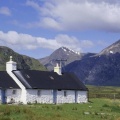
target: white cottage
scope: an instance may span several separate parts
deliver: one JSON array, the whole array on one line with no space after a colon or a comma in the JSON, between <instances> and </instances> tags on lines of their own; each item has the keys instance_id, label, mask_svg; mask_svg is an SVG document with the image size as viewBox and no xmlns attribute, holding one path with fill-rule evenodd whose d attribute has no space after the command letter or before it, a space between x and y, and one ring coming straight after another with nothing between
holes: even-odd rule
<instances>
[{"instance_id":1,"label":"white cottage","mask_svg":"<svg viewBox=\"0 0 120 120\"><path fill-rule=\"evenodd\" d=\"M67 73L61 74L61 69L59 65L57 64L58 65L54 68L54 72L45 71L31 70L17 70L17 63L13 61L12 62L12 57L10 57L10 61L6 63L6 71L1 71L0 74L1 77L0 82L0 99L2 103L6 103L13 102L17 103L22 102L23 104L32 103L46 103L50 104L67 103L86 103L88 100L88 90L82 82L72 73Z\"/></svg>"}]
</instances>

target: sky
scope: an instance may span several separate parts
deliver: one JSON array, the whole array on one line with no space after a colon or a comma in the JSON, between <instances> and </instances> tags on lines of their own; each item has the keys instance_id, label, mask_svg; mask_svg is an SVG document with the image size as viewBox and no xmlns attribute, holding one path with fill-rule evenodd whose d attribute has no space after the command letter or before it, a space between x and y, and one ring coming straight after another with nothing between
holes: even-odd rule
<instances>
[{"instance_id":1,"label":"sky","mask_svg":"<svg viewBox=\"0 0 120 120\"><path fill-rule=\"evenodd\" d=\"M0 0L0 46L6 46L12 49L20 54L23 54L35 58L40 58L48 56L54 51L62 46L84 53L88 52L97 53L110 45L120 39L120 0Z\"/></svg>"}]
</instances>

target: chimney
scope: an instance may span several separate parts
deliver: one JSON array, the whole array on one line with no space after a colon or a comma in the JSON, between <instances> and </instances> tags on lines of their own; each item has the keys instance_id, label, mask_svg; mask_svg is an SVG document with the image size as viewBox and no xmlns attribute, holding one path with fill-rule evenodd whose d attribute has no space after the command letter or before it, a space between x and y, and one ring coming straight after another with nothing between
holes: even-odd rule
<instances>
[{"instance_id":1,"label":"chimney","mask_svg":"<svg viewBox=\"0 0 120 120\"><path fill-rule=\"evenodd\" d=\"M10 56L10 61L6 63L6 71L9 72L14 71L12 70L17 70L17 63L13 61L12 60L12 56Z\"/></svg>"},{"instance_id":2,"label":"chimney","mask_svg":"<svg viewBox=\"0 0 120 120\"><path fill-rule=\"evenodd\" d=\"M57 62L56 67L54 67L54 72L59 73L57 74L62 75L61 72L61 67Z\"/></svg>"}]
</instances>

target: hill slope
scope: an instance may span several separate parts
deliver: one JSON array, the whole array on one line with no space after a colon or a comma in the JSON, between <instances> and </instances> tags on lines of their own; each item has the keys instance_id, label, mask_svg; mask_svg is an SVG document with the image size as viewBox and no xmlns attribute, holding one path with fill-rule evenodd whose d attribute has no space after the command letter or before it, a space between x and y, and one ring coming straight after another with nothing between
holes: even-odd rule
<instances>
[{"instance_id":1,"label":"hill slope","mask_svg":"<svg viewBox=\"0 0 120 120\"><path fill-rule=\"evenodd\" d=\"M96 55L83 59L74 62L68 65L67 65L65 69L68 71L73 72L86 84L98 85L111 86L120 86L120 40L119 40Z\"/></svg>"},{"instance_id":2,"label":"hill slope","mask_svg":"<svg viewBox=\"0 0 120 120\"><path fill-rule=\"evenodd\" d=\"M120 53L120 40L118 40L118 41L109 46L100 52L98 55L108 55L113 54Z\"/></svg>"},{"instance_id":3,"label":"hill slope","mask_svg":"<svg viewBox=\"0 0 120 120\"><path fill-rule=\"evenodd\" d=\"M27 69L42 70L46 70L46 69L42 64L41 65L39 61L33 58L27 56L21 55L15 52L11 49L7 47L1 46L0 47L0 70L5 70L6 68L6 61L7 63L9 61L9 57L12 56L13 56L13 60L18 63L17 64L18 69Z\"/></svg>"}]
</instances>

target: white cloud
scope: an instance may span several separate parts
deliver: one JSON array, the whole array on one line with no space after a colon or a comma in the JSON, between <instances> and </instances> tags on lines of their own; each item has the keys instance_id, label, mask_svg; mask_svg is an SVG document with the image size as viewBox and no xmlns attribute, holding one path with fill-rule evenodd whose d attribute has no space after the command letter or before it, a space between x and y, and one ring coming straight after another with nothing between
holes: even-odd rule
<instances>
[{"instance_id":1,"label":"white cloud","mask_svg":"<svg viewBox=\"0 0 120 120\"><path fill-rule=\"evenodd\" d=\"M119 31L120 29L120 2L117 0L75 0L64 0L64 2L60 0L48 0L50 1L45 1L44 4L40 5L39 6L38 2L36 3L33 1L28 1L26 4L32 7L38 12L40 17L40 21L37 22L38 26L48 28L53 28L59 30L74 30L93 29L109 31Z\"/></svg>"},{"instance_id":2,"label":"white cloud","mask_svg":"<svg viewBox=\"0 0 120 120\"><path fill-rule=\"evenodd\" d=\"M7 46L12 48L13 47L17 49L30 49L37 48L36 42L36 38L30 35L26 34L18 33L15 31L9 31L6 33L5 33L1 31L0 32L0 41L2 44L3 45Z\"/></svg>"},{"instance_id":3,"label":"white cloud","mask_svg":"<svg viewBox=\"0 0 120 120\"><path fill-rule=\"evenodd\" d=\"M39 11L40 11L40 6L34 2L29 0L27 0L26 5L29 6L30 6Z\"/></svg>"},{"instance_id":4,"label":"white cloud","mask_svg":"<svg viewBox=\"0 0 120 120\"><path fill-rule=\"evenodd\" d=\"M3 14L7 16L11 16L11 12L9 8L7 7L0 7L0 14Z\"/></svg>"},{"instance_id":5,"label":"white cloud","mask_svg":"<svg viewBox=\"0 0 120 120\"><path fill-rule=\"evenodd\" d=\"M40 24L39 25L39 26L43 26L45 28L49 28L61 30L63 29L58 22L54 19L48 17L44 17L46 18L43 18ZM37 23L36 25L38 25Z\"/></svg>"},{"instance_id":6,"label":"white cloud","mask_svg":"<svg viewBox=\"0 0 120 120\"><path fill-rule=\"evenodd\" d=\"M81 41L83 40L79 41L76 37L72 36L69 36L64 34L60 34L56 36L56 37L52 39L48 39L40 37L35 37L28 34L18 33L15 31L9 31L6 33L5 33L2 31L0 31L0 44L6 46L7 46L14 49L26 49L30 50L40 48L45 48L54 50L62 46L63 46L79 51L83 48L86 47L93 45L91 41L87 40Z\"/></svg>"}]
</instances>

